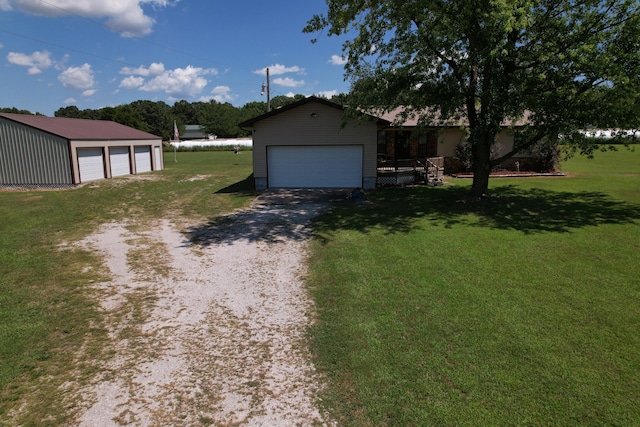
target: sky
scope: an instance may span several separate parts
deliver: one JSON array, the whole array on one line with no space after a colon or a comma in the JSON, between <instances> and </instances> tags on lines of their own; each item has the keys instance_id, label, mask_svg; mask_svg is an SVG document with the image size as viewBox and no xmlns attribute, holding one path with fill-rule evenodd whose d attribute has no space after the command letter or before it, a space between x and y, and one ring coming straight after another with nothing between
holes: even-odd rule
<instances>
[{"instance_id":1,"label":"sky","mask_svg":"<svg viewBox=\"0 0 640 427\"><path fill-rule=\"evenodd\" d=\"M344 81L344 62L341 55L343 39L322 34L306 34L301 31L314 15L326 12L326 0L0 0L0 107L13 107L52 116L57 109L73 105L82 110L121 105L137 100L163 101L170 105L180 100L228 102L238 107L253 101L266 101L266 95L261 95L262 85L266 83L265 69L269 67L271 96L302 94L330 96L348 91L349 83Z\"/></svg>"}]
</instances>

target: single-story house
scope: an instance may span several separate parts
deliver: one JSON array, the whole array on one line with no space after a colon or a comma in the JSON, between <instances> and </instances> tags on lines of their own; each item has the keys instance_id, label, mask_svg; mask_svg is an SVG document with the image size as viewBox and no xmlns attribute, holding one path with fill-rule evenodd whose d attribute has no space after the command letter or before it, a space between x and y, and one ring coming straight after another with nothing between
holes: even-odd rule
<instances>
[{"instance_id":1,"label":"single-story house","mask_svg":"<svg viewBox=\"0 0 640 427\"><path fill-rule=\"evenodd\" d=\"M385 121L365 114L359 119L344 120L344 107L324 99L311 96L241 123L240 127L252 129L253 147L253 159L255 186L258 191L268 188L362 188L369 189L376 187L377 171L377 134L379 129L389 124Z\"/></svg>"},{"instance_id":2,"label":"single-story house","mask_svg":"<svg viewBox=\"0 0 640 427\"><path fill-rule=\"evenodd\" d=\"M437 185L443 183L443 173L456 173L466 168L456 150L467 138L462 122L448 122L425 128L419 127L416 117L401 121L397 120L401 115L400 109L388 113L363 115L362 119L344 121L344 107L324 99L312 96L241 123L239 127L252 128L255 184L257 191L269 188L373 188L377 185L409 183L419 179ZM494 144L492 155L497 158L513 149L516 128L525 122L505 123ZM514 157L500 167L513 168L516 162L526 168L531 160L530 153L519 153L518 157Z\"/></svg>"},{"instance_id":3,"label":"single-story house","mask_svg":"<svg viewBox=\"0 0 640 427\"><path fill-rule=\"evenodd\" d=\"M90 181L163 169L162 141L160 137L110 121L50 117L31 115L0 113L0 186L72 186Z\"/></svg>"},{"instance_id":4,"label":"single-story house","mask_svg":"<svg viewBox=\"0 0 640 427\"><path fill-rule=\"evenodd\" d=\"M416 117L409 118L398 123L397 118L400 117L401 109L397 109L380 116L393 124L378 133L378 154L379 160L385 160L391 163L409 159L442 158L446 174L458 172L466 166L458 159L457 147L466 140L467 136L463 121L447 122L421 129L418 128L418 121ZM503 123L501 131L497 135L492 150L492 157L498 158L512 150L514 145L515 128L524 125L524 121ZM531 162L532 155L527 152L523 152L505 162L501 167L506 168L513 168L512 163L519 162L524 167Z\"/></svg>"}]
</instances>

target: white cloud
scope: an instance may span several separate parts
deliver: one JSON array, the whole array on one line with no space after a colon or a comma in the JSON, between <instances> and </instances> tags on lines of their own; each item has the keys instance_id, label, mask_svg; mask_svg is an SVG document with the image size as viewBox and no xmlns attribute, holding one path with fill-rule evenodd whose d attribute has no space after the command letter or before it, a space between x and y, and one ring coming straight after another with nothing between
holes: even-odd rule
<instances>
[{"instance_id":1,"label":"white cloud","mask_svg":"<svg viewBox=\"0 0 640 427\"><path fill-rule=\"evenodd\" d=\"M119 83L119 88L132 89L138 89L142 91L151 92L165 92L170 95L171 99L175 98L180 99L193 97L199 94L209 82L204 76L218 74L217 69L206 69L197 67L189 66L185 68L178 68L171 70L165 69L164 63L153 63L147 67L143 65L136 67L124 67L120 70L120 74L129 75ZM200 100L208 100L213 99L213 97L207 97ZM145 77L151 77L150 79L145 81Z\"/></svg>"},{"instance_id":2,"label":"white cloud","mask_svg":"<svg viewBox=\"0 0 640 427\"><path fill-rule=\"evenodd\" d=\"M64 70L70 58L70 56L69 54L65 54L62 58L55 63L55 69L60 71Z\"/></svg>"},{"instance_id":3,"label":"white cloud","mask_svg":"<svg viewBox=\"0 0 640 427\"><path fill-rule=\"evenodd\" d=\"M347 63L347 59L345 57L337 55L332 55L330 60L328 62L334 65L343 65Z\"/></svg>"},{"instance_id":4,"label":"white cloud","mask_svg":"<svg viewBox=\"0 0 640 427\"><path fill-rule=\"evenodd\" d=\"M193 97L199 94L209 82L204 76L209 75L217 75L216 69L206 69L190 66L185 68L177 68L173 70L166 70L141 86L139 90L148 92L163 91L172 97L185 98Z\"/></svg>"},{"instance_id":5,"label":"white cloud","mask_svg":"<svg viewBox=\"0 0 640 427\"><path fill-rule=\"evenodd\" d=\"M89 97L87 96L91 96L96 93L97 90L95 89L91 89L83 91L82 96Z\"/></svg>"},{"instance_id":6,"label":"white cloud","mask_svg":"<svg viewBox=\"0 0 640 427\"><path fill-rule=\"evenodd\" d=\"M66 104L70 104L77 103L77 100L75 98L71 97L64 100L65 105Z\"/></svg>"},{"instance_id":7,"label":"white cloud","mask_svg":"<svg viewBox=\"0 0 640 427\"><path fill-rule=\"evenodd\" d=\"M127 89L134 89L139 87L143 85L144 81L143 77L130 76L125 78L120 82L119 87Z\"/></svg>"},{"instance_id":8,"label":"white cloud","mask_svg":"<svg viewBox=\"0 0 640 427\"><path fill-rule=\"evenodd\" d=\"M85 63L80 67L69 67L60 74L58 78L64 87L73 89L82 90L91 89L95 83L92 69L90 64Z\"/></svg>"},{"instance_id":9,"label":"white cloud","mask_svg":"<svg viewBox=\"0 0 640 427\"><path fill-rule=\"evenodd\" d=\"M304 80L295 80L289 77L284 77L286 78L278 78L273 81L273 83L281 86L290 87L298 87L304 85Z\"/></svg>"},{"instance_id":10,"label":"white cloud","mask_svg":"<svg viewBox=\"0 0 640 427\"><path fill-rule=\"evenodd\" d=\"M234 101L233 100L237 97L231 93L231 89L227 86L216 86L211 92L213 99L221 103Z\"/></svg>"},{"instance_id":11,"label":"white cloud","mask_svg":"<svg viewBox=\"0 0 640 427\"><path fill-rule=\"evenodd\" d=\"M297 66L288 67L280 64L274 64L274 65L253 71L254 74L265 75L266 77L266 69L269 68L269 72L270 76L273 75L280 75L288 73L294 73L303 74L305 69Z\"/></svg>"},{"instance_id":12,"label":"white cloud","mask_svg":"<svg viewBox=\"0 0 640 427\"><path fill-rule=\"evenodd\" d=\"M331 98L339 93L337 90L333 90L329 91L322 91L317 93L318 96L324 97L328 99L332 99Z\"/></svg>"},{"instance_id":13,"label":"white cloud","mask_svg":"<svg viewBox=\"0 0 640 427\"><path fill-rule=\"evenodd\" d=\"M120 74L131 75L137 75L144 76L157 75L162 74L165 70L164 63L153 63L147 68L142 66L135 68L128 67L124 67L120 70Z\"/></svg>"},{"instance_id":14,"label":"white cloud","mask_svg":"<svg viewBox=\"0 0 640 427\"><path fill-rule=\"evenodd\" d=\"M11 52L7 55L7 59L11 64L29 67L28 72L31 75L39 74L51 66L53 62L50 57L50 52L46 51L37 51L29 55L15 52Z\"/></svg>"},{"instance_id":15,"label":"white cloud","mask_svg":"<svg viewBox=\"0 0 640 427\"><path fill-rule=\"evenodd\" d=\"M124 36L143 36L151 33L154 20L145 14L142 8L143 4L155 7L169 7L178 1L160 0L121 0L115 1L93 0L49 0L45 1L39 0L0 0L0 10L9 10L13 7L27 13L51 17L55 17L73 14L91 18L106 19L105 25L115 31L120 32Z\"/></svg>"}]
</instances>

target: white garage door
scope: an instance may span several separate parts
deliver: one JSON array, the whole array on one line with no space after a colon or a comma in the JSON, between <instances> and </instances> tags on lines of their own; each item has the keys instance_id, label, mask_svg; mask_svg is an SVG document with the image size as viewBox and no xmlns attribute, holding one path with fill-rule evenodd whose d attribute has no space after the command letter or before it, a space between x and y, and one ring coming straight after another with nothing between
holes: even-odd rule
<instances>
[{"instance_id":1,"label":"white garage door","mask_svg":"<svg viewBox=\"0 0 640 427\"><path fill-rule=\"evenodd\" d=\"M145 146L141 147L135 147L135 155L136 173L141 173L151 171L151 155L149 146Z\"/></svg>"},{"instance_id":2,"label":"white garage door","mask_svg":"<svg viewBox=\"0 0 640 427\"><path fill-rule=\"evenodd\" d=\"M105 178L105 171L103 154L103 150L100 148L79 148L77 151L80 176L80 182L86 182Z\"/></svg>"},{"instance_id":3,"label":"white garage door","mask_svg":"<svg viewBox=\"0 0 640 427\"><path fill-rule=\"evenodd\" d=\"M362 169L363 155L362 146L354 145L347 146L273 146L267 148L268 172L268 183L270 188L354 188L362 186Z\"/></svg>"},{"instance_id":4,"label":"white garage door","mask_svg":"<svg viewBox=\"0 0 640 427\"><path fill-rule=\"evenodd\" d=\"M110 155L111 175L113 177L128 175L131 173L130 166L129 147L110 147L109 150Z\"/></svg>"}]
</instances>

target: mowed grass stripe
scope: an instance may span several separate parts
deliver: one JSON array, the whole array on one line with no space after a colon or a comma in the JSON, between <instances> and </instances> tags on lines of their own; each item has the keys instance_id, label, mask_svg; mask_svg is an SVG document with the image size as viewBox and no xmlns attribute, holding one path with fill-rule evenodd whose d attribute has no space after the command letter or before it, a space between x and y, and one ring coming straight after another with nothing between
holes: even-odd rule
<instances>
[{"instance_id":1,"label":"mowed grass stripe","mask_svg":"<svg viewBox=\"0 0 640 427\"><path fill-rule=\"evenodd\" d=\"M574 159L564 165L569 178L492 180L491 187L496 199L478 204L462 203L469 182L455 181L447 188L409 188L371 193L371 206L339 206L316 222L317 237L313 248L310 285L319 310L319 320L310 330L320 366L332 383L323 400L343 425L632 425L640 421L640 363L637 355L640 296L640 231L640 158L637 153L624 150L594 160Z\"/></svg>"}]
</instances>

